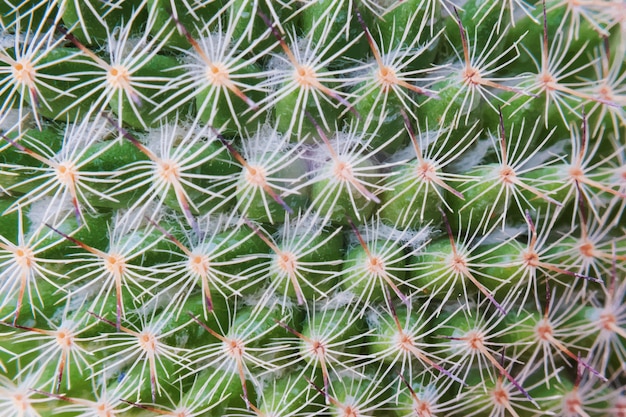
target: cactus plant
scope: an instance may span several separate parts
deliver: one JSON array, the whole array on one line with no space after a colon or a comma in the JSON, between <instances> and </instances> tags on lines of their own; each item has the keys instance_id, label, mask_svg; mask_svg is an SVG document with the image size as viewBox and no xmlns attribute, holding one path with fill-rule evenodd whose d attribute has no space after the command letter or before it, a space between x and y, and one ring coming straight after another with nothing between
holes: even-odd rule
<instances>
[{"instance_id":1,"label":"cactus plant","mask_svg":"<svg viewBox=\"0 0 626 417\"><path fill-rule=\"evenodd\" d=\"M118 0L106 2L58 0L2 1L0 12L0 416L400 416L623 416L626 412L626 64L626 4L619 0L576 0L398 1Z\"/></svg>"}]
</instances>

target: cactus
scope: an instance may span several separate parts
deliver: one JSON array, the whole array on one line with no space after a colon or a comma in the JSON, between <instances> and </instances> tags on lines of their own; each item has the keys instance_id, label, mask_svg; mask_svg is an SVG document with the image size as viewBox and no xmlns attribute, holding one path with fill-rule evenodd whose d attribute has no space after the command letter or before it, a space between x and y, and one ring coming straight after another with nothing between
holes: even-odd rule
<instances>
[{"instance_id":1,"label":"cactus","mask_svg":"<svg viewBox=\"0 0 626 417\"><path fill-rule=\"evenodd\" d=\"M626 40L626 4L621 1L427 0L393 1L114 0L109 2L57 0L4 1L1 5L0 101L0 416L417 416L623 416L626 412Z\"/></svg>"}]
</instances>

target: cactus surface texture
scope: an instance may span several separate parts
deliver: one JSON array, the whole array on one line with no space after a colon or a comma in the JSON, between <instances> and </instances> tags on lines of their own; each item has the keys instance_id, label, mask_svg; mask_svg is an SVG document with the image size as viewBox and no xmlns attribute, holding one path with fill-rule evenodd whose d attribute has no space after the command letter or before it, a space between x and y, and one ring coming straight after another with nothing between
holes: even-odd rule
<instances>
[{"instance_id":1,"label":"cactus surface texture","mask_svg":"<svg viewBox=\"0 0 626 417\"><path fill-rule=\"evenodd\" d=\"M0 417L88 416L441 417L626 416L626 2L619 0L0 0Z\"/></svg>"}]
</instances>

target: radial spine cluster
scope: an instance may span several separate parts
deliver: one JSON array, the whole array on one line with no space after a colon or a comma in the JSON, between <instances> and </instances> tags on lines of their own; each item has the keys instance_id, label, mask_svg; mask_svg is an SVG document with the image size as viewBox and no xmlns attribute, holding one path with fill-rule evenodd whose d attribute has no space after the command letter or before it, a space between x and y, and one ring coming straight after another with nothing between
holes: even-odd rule
<instances>
[{"instance_id":1,"label":"radial spine cluster","mask_svg":"<svg viewBox=\"0 0 626 417\"><path fill-rule=\"evenodd\" d=\"M626 4L621 0L180 0L3 0L0 11L0 417L94 416L443 417L626 416Z\"/></svg>"}]
</instances>

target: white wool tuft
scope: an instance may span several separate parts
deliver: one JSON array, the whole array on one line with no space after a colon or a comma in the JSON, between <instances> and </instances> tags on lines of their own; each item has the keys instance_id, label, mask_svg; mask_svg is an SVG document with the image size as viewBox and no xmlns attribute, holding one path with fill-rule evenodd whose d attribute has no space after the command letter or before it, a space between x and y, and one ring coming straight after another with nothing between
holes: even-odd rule
<instances>
[{"instance_id":1,"label":"white wool tuft","mask_svg":"<svg viewBox=\"0 0 626 417\"><path fill-rule=\"evenodd\" d=\"M5 135L9 132L15 130L19 130L20 125L24 130L29 127L27 123L28 123L30 118L31 113L29 113L20 120L20 115L19 110L15 109L9 109L4 112L0 118L0 131Z\"/></svg>"},{"instance_id":2,"label":"white wool tuft","mask_svg":"<svg viewBox=\"0 0 626 417\"><path fill-rule=\"evenodd\" d=\"M1 35L0 38L0 49L9 49L14 47L16 40L16 35L3 30ZM24 36L23 35L19 35L19 40L21 44L24 40Z\"/></svg>"},{"instance_id":3,"label":"white wool tuft","mask_svg":"<svg viewBox=\"0 0 626 417\"><path fill-rule=\"evenodd\" d=\"M431 231L429 227L425 227L418 230L413 230L409 229L401 230L395 228L384 224L381 224L378 228L378 238L389 241L393 241L404 246L409 246L414 248L419 247L428 240L431 234Z\"/></svg>"},{"instance_id":4,"label":"white wool tuft","mask_svg":"<svg viewBox=\"0 0 626 417\"><path fill-rule=\"evenodd\" d=\"M508 225L504 228L496 228L486 237L481 240L481 245L485 245L500 244L509 240L517 236L523 235L528 232L528 227L526 223L521 223L516 225Z\"/></svg>"},{"instance_id":5,"label":"white wool tuft","mask_svg":"<svg viewBox=\"0 0 626 417\"><path fill-rule=\"evenodd\" d=\"M377 328L380 326L381 320L381 314L379 311L372 309L373 310L369 310L365 316L365 320L368 326L368 328Z\"/></svg>"},{"instance_id":6,"label":"white wool tuft","mask_svg":"<svg viewBox=\"0 0 626 417\"><path fill-rule=\"evenodd\" d=\"M349 291L341 291L332 295L332 297L325 299L323 304L319 306L319 311L337 310L353 303L357 298L353 292Z\"/></svg>"},{"instance_id":7,"label":"white wool tuft","mask_svg":"<svg viewBox=\"0 0 626 417\"><path fill-rule=\"evenodd\" d=\"M122 53L118 58L131 56L134 51L143 51L147 54L152 46L147 43L145 37L139 38L120 36L121 28L116 28L108 38L108 42L105 43L105 50L110 55L118 53Z\"/></svg>"},{"instance_id":8,"label":"white wool tuft","mask_svg":"<svg viewBox=\"0 0 626 417\"><path fill-rule=\"evenodd\" d=\"M480 164L483 160L491 147L491 141L484 139L476 142L474 146L469 148L467 152L453 163L447 166L452 173L464 173Z\"/></svg>"},{"instance_id":9,"label":"white wool tuft","mask_svg":"<svg viewBox=\"0 0 626 417\"><path fill-rule=\"evenodd\" d=\"M285 221L278 229L275 235L279 240L283 240L287 236L293 239L304 235L308 232L312 235L318 235L323 232L327 224L321 216L316 212L312 212L302 213L301 211L296 215L290 216L286 213Z\"/></svg>"},{"instance_id":10,"label":"white wool tuft","mask_svg":"<svg viewBox=\"0 0 626 417\"><path fill-rule=\"evenodd\" d=\"M265 124L260 127L259 131L250 138L244 141L243 146L243 153L246 159L254 159L262 158L266 155L276 153L276 152L281 153L287 152L298 145L290 142L288 135L283 135L268 124Z\"/></svg>"},{"instance_id":11,"label":"white wool tuft","mask_svg":"<svg viewBox=\"0 0 626 417\"><path fill-rule=\"evenodd\" d=\"M544 166L546 161L553 159L558 155L562 155L566 154L565 148L569 146L570 142L569 140L561 140L541 152L537 152L528 162L525 166L527 168L531 168Z\"/></svg>"},{"instance_id":12,"label":"white wool tuft","mask_svg":"<svg viewBox=\"0 0 626 417\"><path fill-rule=\"evenodd\" d=\"M69 216L73 216L75 208L74 207L69 200L62 201L57 199L55 203L55 207L51 210L50 205L53 199L47 195L31 203L29 208L26 214L31 223L31 231L45 226L46 223L55 225L56 223L61 221Z\"/></svg>"}]
</instances>

